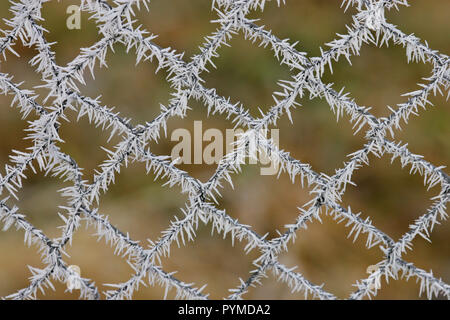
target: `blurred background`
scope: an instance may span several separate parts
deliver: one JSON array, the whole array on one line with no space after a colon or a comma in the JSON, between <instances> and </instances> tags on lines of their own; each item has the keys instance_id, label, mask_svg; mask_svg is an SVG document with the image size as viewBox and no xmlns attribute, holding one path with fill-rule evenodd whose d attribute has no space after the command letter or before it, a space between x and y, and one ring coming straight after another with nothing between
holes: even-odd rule
<instances>
[{"instance_id":1,"label":"blurred background","mask_svg":"<svg viewBox=\"0 0 450 320\"><path fill-rule=\"evenodd\" d=\"M359 170L352 176L357 187L348 186L342 205L371 218L375 225L396 240L408 230L408 226L431 205L430 198L439 193L438 187L427 190L420 175L409 175L409 169L402 169L398 159L391 164L390 157L378 158L371 156L370 165ZM322 224L316 221L300 232L296 241L279 259L289 267L295 266L305 277L341 298L345 298L355 289L352 285L358 280L367 277L366 268L383 258L378 248L366 249L364 235L354 242L346 237L349 230L324 215ZM343 59L333 64L333 74L326 72L324 81L334 83L334 89L345 88L359 105L370 106L376 116L388 116L387 104L393 107L406 100L401 94L418 89L417 83L431 74L431 64L407 63L405 48L390 43L390 47L363 46L360 56L352 56L352 67ZM101 197L99 211L109 216L112 223L145 246L148 239L156 240L188 199L178 188L162 187L163 180L154 181L153 174L145 175L144 164L134 163L122 170L107 194ZM155 74L156 64L147 62L135 66L135 53L118 44L107 55L108 68L97 68L95 81L86 71L86 85L79 85L82 93L93 98L102 95L101 102L116 109L123 116L133 118L133 125L152 120L160 111L160 104L167 104L171 94L164 69ZM293 114L293 125L285 115L279 121L281 147L316 170L331 175L342 166L347 154L357 151L364 142L364 132L354 135L347 117L337 120L324 100L304 97ZM300 207L311 199L308 188L302 188L298 181L293 185L286 174L279 176L261 176L258 165L245 165L241 174L234 176L234 189L225 185L218 206L243 223L251 225L258 233L276 237L276 230L284 231L284 224L293 223ZM220 57L213 61L218 68L202 74L206 87L214 87L233 102L241 102L257 117L258 108L268 110L273 104L272 93L279 89L277 81L290 78L291 71L278 63L270 50L251 43L240 33L218 51ZM171 256L161 261L165 271L178 271L175 277L198 286L208 284L205 290L213 299L229 295L228 289L239 285L238 277L246 279L258 252L244 253L245 242L232 245L230 239L211 234L209 226L200 226L195 241L182 248L173 247ZM346 32L345 25L351 22L352 9L344 12L337 0L286 0L286 6L277 7L276 1L269 1L264 12L255 12L250 15L281 38L288 38L310 57L320 54L319 47ZM197 53L204 37L216 29L216 14L207 0L152 0L150 12L142 11L136 14L140 24L152 33L160 35L154 42L185 53L185 60ZM436 166L450 163L450 112L448 102L441 96L429 98L434 106L420 111L420 117L412 117L403 130L395 133L395 140L408 143L411 151L423 155ZM109 245L93 236L95 227L79 228L71 247L67 246L67 263L80 265L83 276L91 279L104 291L106 283L116 283L128 280L133 273L126 261L115 255ZM51 237L60 236L62 222L57 214L64 200L57 191L69 185L58 179L28 170L28 177L16 203L27 219ZM426 39L431 48L449 54L450 48L448 39L450 2L446 0L415 0L411 6L387 13L387 18L405 32ZM95 23L83 11L80 30L67 30L67 6L80 2L66 0L44 3L42 25L48 30L47 39L52 42L58 64L65 65L76 57L81 47L87 47L99 40ZM67 112L68 121L62 124L60 134L65 143L61 145L62 150L71 154L84 170L85 179L92 180L95 169L107 158L100 145L110 149L120 140L115 138L108 142L109 132L96 128L84 117L78 121L76 112ZM0 233L0 297L27 286L30 275L27 265L43 267L35 248L23 244L23 232L12 229ZM419 237L413 242L414 250L405 255L405 259L449 282L450 278L450 227L448 222L436 226L431 236L432 245ZM34 115L22 120L17 109L10 109L12 96L0 96L0 159L2 173L13 149L25 151L31 144L24 131ZM216 128L223 130L234 127L223 115L206 115L204 106L190 100L191 110L185 119L171 119L168 123L169 136L149 145L155 154L169 154L176 142L170 142L170 133L178 127L193 131L194 120L203 120L203 129ZM14 75L14 82L24 81L22 87L31 89L40 83L40 77L28 62L37 52L18 43L13 48L22 58L7 53L5 62L0 62L0 71ZM260 286L250 289L245 299L303 299L303 294L291 294L289 288L270 275ZM376 299L418 299L419 285L413 280L392 281L382 287ZM205 182L214 171L216 165L182 165L182 169ZM57 290L37 295L42 299L76 299L78 294L65 292L65 284L54 283ZM135 299L161 299L165 289L155 286L142 289L135 293ZM7 1L0 1L0 18L11 18ZM40 102L46 95L45 90L36 89ZM1 20L0 29L8 29Z\"/></svg>"}]
</instances>

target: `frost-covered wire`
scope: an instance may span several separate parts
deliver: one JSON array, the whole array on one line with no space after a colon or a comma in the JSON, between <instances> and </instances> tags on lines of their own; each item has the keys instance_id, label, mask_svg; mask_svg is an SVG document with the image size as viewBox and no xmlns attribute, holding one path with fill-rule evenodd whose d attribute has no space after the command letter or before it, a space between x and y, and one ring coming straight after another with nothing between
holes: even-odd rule
<instances>
[{"instance_id":1,"label":"frost-covered wire","mask_svg":"<svg viewBox=\"0 0 450 320\"><path fill-rule=\"evenodd\" d=\"M281 39L247 15L253 10L264 10L267 0L213 0L212 5L217 13L217 30L206 37L198 52L185 62L183 54L158 45L156 36L135 23L134 10L151 9L150 0L81 0L81 6L96 22L101 39L84 49L67 66L59 66L41 24L41 9L46 0L19 0L11 4L12 18L5 23L9 28L0 39L0 54L16 54L13 44L18 43L38 49L30 63L42 77L42 86L48 93L41 106L34 91L23 88L23 83L15 83L12 75L0 73L0 92L13 96L12 103L26 119L32 114L38 118L30 122L27 137L34 145L25 151L14 151L0 178L0 195L7 194L0 203L0 220L6 230L13 225L24 233L26 244L38 246L45 267L41 269L30 267L32 274L29 286L6 297L19 299L36 298L38 290L44 291L52 285L51 280L66 281L70 275L63 257L65 247L70 244L82 221L96 227L98 238L110 243L116 253L128 261L136 273L124 283L109 284L111 289L102 293L109 299L131 298L140 285L147 283L175 290L177 298L208 299L204 286L198 288L164 271L160 258L169 255L173 244L183 245L188 241L195 241L199 223L210 224L213 232L246 243L245 252L255 250L259 252L247 279L237 279L235 288L230 288L229 299L240 299L271 272L293 292L302 291L307 298L332 299L338 298L320 285L312 283L295 267L281 264L278 258L307 226L329 214L339 223L344 222L352 238L365 235L367 248L378 246L385 257L377 265L377 270L355 284L356 289L348 298L355 299L375 296L383 284L381 278L413 277L420 281L420 292L426 292L428 299L440 294L450 298L450 287L440 279L404 260L402 256L411 246L417 235L429 239L434 226L448 218L446 206L450 196L450 179L442 166L436 166L393 139L395 130L407 124L409 118L428 106L430 94L449 94L450 57L433 49L416 36L406 34L386 20L384 11L408 5L407 0L343 0L342 7L354 6L357 10L345 34L339 35L316 57L310 57L287 39ZM314 198L300 209L298 217L273 239L258 234L216 206L224 182L233 183L233 175L239 174L246 159L257 155L247 152L250 137L258 137L257 153L268 155L279 164L279 174L287 174L293 182L310 187ZM407 232L396 241L374 225L369 217L364 218L342 202L342 197L355 172L369 163L369 155L398 158L403 167L409 166L411 174L421 173L428 188L440 185L440 192L433 200L433 205L413 222ZM326 68L332 69L333 62L345 57L348 61L365 45L381 46L389 42L405 47L407 60L432 64L432 71L416 91L405 93L407 101L390 108L391 114L387 117L376 118L367 106L359 106L349 93L336 89L321 79ZM325 100L338 119L346 112L356 132L364 129L366 141L332 176L314 171L311 166L290 156L289 152L280 149L262 133L285 114L292 121L291 115L303 99L317 97ZM149 239L148 245L142 245L110 223L106 213L100 213L97 207L100 200L122 168L135 161L146 163L146 172L164 181L166 187L179 186L188 197L180 218L175 215L170 224L157 239ZM77 86L83 84L87 70L94 74L95 65L106 66L106 56L116 43L136 52L136 63L152 62L169 73L167 80L173 90L171 98L155 119L135 126L111 106L102 105L100 98L83 96ZM244 105L221 96L202 79L201 74L214 66L214 60L219 58L219 49L241 33L248 40L270 48L280 63L288 66L294 72L290 80L279 79L280 90L273 94L275 104L258 118L253 117ZM237 140L232 151L224 156L213 175L204 183L181 170L166 156L152 154L151 143L161 138L161 132L167 130L167 121L173 117L185 118L192 100L200 101L208 114L226 114L235 126L244 126L249 130ZM51 239L27 221L26 214L20 213L20 201L14 200L30 169L35 172L35 165L41 171L71 182L70 186L59 191L68 202L59 215L63 223L60 237ZM110 150L104 149L108 157L95 172L92 182L85 180L78 165L71 156L61 151L59 129L68 109L77 112L78 118L87 117L91 124L109 132L110 138L118 136L122 140ZM100 299L96 285L90 279L82 279L80 298ZM284 1L277 0L277 5L285 5Z\"/></svg>"}]
</instances>

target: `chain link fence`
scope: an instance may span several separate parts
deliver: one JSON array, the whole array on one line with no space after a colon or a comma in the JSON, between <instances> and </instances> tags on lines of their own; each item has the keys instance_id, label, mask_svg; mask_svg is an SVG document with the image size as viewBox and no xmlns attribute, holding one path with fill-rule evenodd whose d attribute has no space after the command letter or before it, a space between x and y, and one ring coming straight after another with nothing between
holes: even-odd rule
<instances>
[{"instance_id":1,"label":"chain link fence","mask_svg":"<svg viewBox=\"0 0 450 320\"><path fill-rule=\"evenodd\" d=\"M167 291L175 290L177 298L194 299L208 299L208 292L176 277L162 268L159 259L169 255L172 246L195 240L199 224L210 224L214 232L244 242L246 252L257 251L258 256L246 279L240 279L240 285L229 289L228 299L242 299L251 287L260 285L267 273L272 273L294 292L302 292L309 298L336 299L335 294L310 281L294 268L281 263L279 257L309 224L318 223L323 215L332 215L337 222L344 221L352 238L365 237L367 248L378 247L384 258L368 269L368 277L355 282L355 291L347 298L358 299L374 297L383 285L381 279L413 278L419 282L420 291L430 299L434 297L450 298L450 286L435 275L405 260L403 256L412 248L412 241L418 236L429 239L434 226L445 221L448 216L446 206L450 196L450 178L441 167L433 164L394 140L395 130L405 127L409 118L428 106L430 95L449 95L450 57L429 47L427 42L406 33L385 19L385 11L408 5L405 0L343 0L343 10L349 7L357 8L346 34L338 35L317 58L297 50L294 43L279 38L271 31L247 16L255 10L263 10L267 0L213 0L212 5L217 13L218 30L206 37L198 53L187 59L175 50L159 46L152 34L143 29L133 17L135 10L151 9L151 0L83 0L79 7L96 21L101 39L89 47L81 49L79 55L65 66L56 64L54 53L41 25L41 9L46 0L22 0L11 3L10 8L14 15L0 40L0 53L14 54L14 44L18 42L38 50L31 63L42 78L42 87L49 92L43 105L37 102L35 93L14 82L12 75L0 72L0 92L13 96L13 105L25 118L34 113L39 118L29 122L27 137L34 145L25 151L14 151L0 178L0 218L5 230L14 227L23 232L26 244L38 246L45 268L30 267L32 274L29 286L7 296L9 300L37 298L40 289L44 292L53 286L51 281L69 283L70 290L79 290L80 298L99 299L101 295L95 283L83 277L82 271L65 263L64 254L83 220L97 228L97 236L113 244L115 253L126 259L134 269L134 275L126 282L109 285L111 289L102 293L109 299L131 299L142 283L163 286ZM409 225L409 230L396 240L375 226L370 218L364 219L341 204L347 185L352 183L353 173L368 164L369 155L397 159L413 173L421 173L428 187L439 186L441 192L432 199L433 205ZM359 54L361 47L370 43L379 46L388 42L405 47L407 60L432 64L432 73L416 91L406 93L407 101L392 109L388 117L375 117L369 108L359 105L344 90L338 91L323 81L323 74L335 61ZM279 236L269 239L217 207L217 200L223 183L231 183L247 159L259 155L268 156L277 163L279 172L288 174L292 181L310 186L314 199L298 210L298 216ZM181 220L174 218L158 239L151 239L146 247L111 224L107 216L98 210L98 202L124 166L131 161L144 162L148 172L153 172L169 186L179 186L188 197ZM84 82L85 74L106 63L105 55L116 42L136 52L137 64L149 60L168 71L172 97L155 119L135 126L130 121L95 99L81 94L78 84ZM291 117L295 107L308 96L325 99L337 117L348 114L355 133L364 130L366 142L331 176L313 170L311 165L294 158L265 136L265 131L283 116ZM274 94L274 105L257 119L243 105L232 103L229 98L221 96L202 79L202 73L213 65L219 48L228 44L233 34L241 31L248 40L271 48L276 60L292 69L292 79L281 83L281 91ZM159 139L171 117L185 117L189 110L189 102L195 100L201 102L207 112L227 115L231 125L241 126L249 130L239 137L232 150L221 159L214 174L205 183L179 169L171 157L153 154L149 143ZM31 223L15 204L21 205L15 195L35 168L73 183L61 192L68 202L60 216L63 222L60 236L52 239ZM86 116L93 125L102 127L121 140L112 150L106 150L109 159L101 164L92 181L86 181L76 161L60 148L62 141L59 132L67 110L75 110L80 117ZM257 146L253 153L247 147L256 136Z\"/></svg>"}]
</instances>

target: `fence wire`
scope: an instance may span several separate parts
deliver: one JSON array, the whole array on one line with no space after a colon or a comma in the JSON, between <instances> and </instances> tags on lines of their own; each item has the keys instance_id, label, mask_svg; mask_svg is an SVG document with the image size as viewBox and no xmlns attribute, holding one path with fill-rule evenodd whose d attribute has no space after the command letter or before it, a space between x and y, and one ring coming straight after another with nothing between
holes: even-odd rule
<instances>
[{"instance_id":1,"label":"fence wire","mask_svg":"<svg viewBox=\"0 0 450 320\"><path fill-rule=\"evenodd\" d=\"M42 87L49 91L43 106L37 102L35 93L14 82L11 75L0 72L0 91L13 97L13 105L26 117L34 113L39 119L29 122L27 137L34 145L25 151L14 151L0 178L0 218L5 230L12 226L24 232L25 242L39 247L44 268L29 267L32 273L29 286L5 297L9 299L33 299L38 297L38 289L44 291L53 286L51 281L65 282L76 275L63 258L65 247L70 244L82 220L96 226L97 236L113 243L115 253L122 255L134 268L134 275L126 282L109 285L111 289L102 293L109 299L131 299L142 282L176 291L176 298L208 299L205 287L198 288L165 271L160 264L160 257L166 256L175 242L195 241L198 224L210 224L215 232L246 243L246 251L256 250L260 253L246 279L240 279L240 285L229 289L228 299L242 299L252 286L259 286L267 273L271 272L294 292L301 291L309 298L336 299L334 294L311 282L291 266L280 264L279 255L287 250L301 230L326 214L334 216L337 223L344 220L353 237L365 236L367 248L377 247L383 252L383 259L373 267L369 276L356 282L349 299L373 298L384 284L380 279L414 278L420 283L420 293L425 292L429 299L439 296L450 298L450 286L436 276L403 259L402 255L411 249L412 241L418 236L428 239L434 226L447 219L446 205L450 196L450 178L441 167L434 165L394 140L394 130L405 126L409 118L427 107L430 94L449 95L450 61L448 56L430 48L426 42L405 33L385 19L384 11L408 5L407 0L343 0L343 10L351 6L358 8L346 32L329 43L319 56L310 58L287 39L283 40L247 16L251 11L264 10L266 0L212 0L212 6L217 12L218 29L206 37L198 53L187 60L173 49L160 47L155 41L155 36L142 28L134 19L134 10L151 9L150 0L82 0L79 6L97 22L101 39L88 48L82 48L78 56L65 66L58 65L42 26L41 8L47 0L21 0L11 3L10 9L15 16L6 22L8 27L0 41L0 52L4 55L18 43L38 49L36 56L30 61L42 78ZM258 152L270 155L293 180L311 187L315 198L299 210L298 217L278 237L267 239L217 207L216 199L223 182L231 182L249 155L247 149L249 134L242 135L233 150L222 158L215 173L204 183L177 168L170 158L153 154L148 144L159 138L169 118L187 116L189 101L200 101L207 111L230 116L230 124L243 126L259 138ZM399 158L403 166L409 166L411 174L418 172L423 176L428 187L439 185L440 191L430 208L409 225L409 230L396 241L373 224L370 218L364 218L341 205L341 198L355 171L367 165L369 154ZM396 106L388 117L374 117L368 107L359 106L344 90L339 92L322 80L323 72L335 61L357 55L364 44L380 45L389 42L405 47L408 61L419 61L433 65L432 73L416 91L406 93L407 101ZM331 177L312 170L311 166L292 157L264 135L263 131L285 114L289 116L300 99L308 96L324 98L335 115L349 114L355 132L365 129L365 142ZM78 88L88 70L93 71L95 66L104 64L106 54L116 42L136 51L137 63L151 60L170 73L168 80L173 91L172 97L155 119L135 126L96 99L82 95ZM122 167L133 160L145 163L148 172L152 171L170 186L179 185L189 198L183 210L183 219L174 219L161 235L144 246L111 224L108 217L95 207ZM274 105L259 118L254 118L241 103L232 103L229 98L221 96L201 78L201 74L211 66L219 48L226 45L237 32L242 32L248 40L271 48L278 62L291 67L292 80L282 82L281 92L276 92ZM18 207L17 192L32 167L73 183L61 192L68 202L60 216L63 222L60 236L52 239L32 224ZM87 116L92 124L110 130L112 135L123 139L108 154L108 159L101 164L91 183L85 180L76 161L59 147L62 141L59 135L60 123L68 109L75 110L80 117ZM99 299L101 295L95 283L88 279L80 278L80 298ZM279 6L285 1L277 0Z\"/></svg>"}]
</instances>

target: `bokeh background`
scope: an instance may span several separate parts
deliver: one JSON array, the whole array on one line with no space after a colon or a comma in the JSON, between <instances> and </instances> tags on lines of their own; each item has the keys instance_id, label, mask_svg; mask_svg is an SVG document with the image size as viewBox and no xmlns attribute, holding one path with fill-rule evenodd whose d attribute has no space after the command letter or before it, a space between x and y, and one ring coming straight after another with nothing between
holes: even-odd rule
<instances>
[{"instance_id":1,"label":"bokeh background","mask_svg":"<svg viewBox=\"0 0 450 320\"><path fill-rule=\"evenodd\" d=\"M408 229L409 224L431 205L430 198L438 193L438 188L427 190L420 175L410 175L397 160L391 164L389 157L370 157L370 166L358 170L353 177L356 187L349 186L342 204L372 218L375 225L396 239ZM364 235L354 242L346 237L349 230L324 215L323 223L315 222L298 234L297 240L280 259L288 266L295 266L308 279L344 299L353 289L352 284L366 276L366 268L383 258L378 248L366 250ZM343 59L333 64L334 73L326 72L324 80L335 84L336 90L345 87L360 105L371 106L374 115L388 115L388 108L406 100L401 94L415 90L419 81L431 73L431 64L407 63L404 47L390 43L389 47L378 48L364 44L360 56L352 57L352 67ZM110 216L110 221L145 245L148 239L156 240L187 200L178 188L162 187L163 182L145 174L144 164L134 163L124 168L107 194L101 197L99 211ZM85 86L80 86L83 94L92 97L101 96L102 103L116 108L123 116L132 118L135 125L153 119L160 111L159 104L166 104L171 95L164 70L155 74L155 63L146 62L135 66L135 54L118 45L107 56L108 68L97 68L95 81L88 75ZM284 115L279 122L281 147L302 161L310 163L314 169L330 175L346 161L346 155L359 149L364 141L363 133L354 134L346 116L337 122L325 101L304 97L293 114L293 125ZM273 236L287 224L294 221L300 207L311 198L309 191L297 182L293 185L286 174L279 176L260 176L258 165L246 165L241 174L234 176L234 189L226 185L218 205L241 222L252 226L258 233ZM278 63L269 49L256 46L239 34L230 41L231 47L222 47L218 52L220 57L214 60L217 68L202 74L208 87L214 87L234 102L241 101L255 116L259 107L265 111L273 104L272 93L278 89L277 80L290 78L290 70ZM239 277L246 279L258 252L244 253L244 244L237 242L233 248L230 239L210 234L210 226L200 226L195 242L181 248L173 247L171 256L161 261L165 271L176 271L179 279L201 286L205 283L212 299L229 295L227 289L237 286ZM344 12L337 0L287 0L285 6L277 7L275 0L268 3L265 12L256 12L251 15L280 37L298 41L297 48L312 57L320 53L319 47L335 38L335 33L345 33L353 11ZM145 28L158 35L157 43L185 53L185 60L197 53L204 37L214 31L218 25L209 22L217 17L208 0L152 0L150 12L140 11L136 16ZM447 165L450 160L450 109L445 97L430 97L434 106L421 111L420 117L412 117L408 125L396 133L395 139L409 144L409 149L437 165ZM67 247L67 262L81 266L83 276L92 279L104 290L104 284L125 281L134 273L126 261L115 255L109 245L93 236L96 228L88 227L77 231L72 246ZM62 223L57 214L64 202L58 191L69 184L39 172L35 174L28 170L28 177L16 203L31 222L52 237L59 237ZM448 40L450 3L446 0L414 0L411 6L387 13L387 18L407 33L413 33L441 52L450 53L450 44ZM88 47L98 40L96 26L87 13L82 13L81 31L66 29L66 6L80 2L67 0L44 3L42 25L48 29L47 39L54 43L57 63L64 66L77 55L80 47ZM91 125L85 117L77 121L76 112L67 112L68 120L61 128L62 149L73 156L84 170L85 178L91 180L96 167L107 157L99 146L110 148L119 141L117 137L108 142L109 133ZM43 267L36 249L23 244L23 233L12 229L0 233L0 296L4 296L28 285L28 266ZM431 236L432 244L418 237L413 243L414 249L404 258L450 282L450 229L449 222L436 226ZM31 142L25 139L27 122L35 118L22 119L17 109L11 109L11 96L0 96L0 159L2 173L13 149L25 150ZM18 43L14 47L21 58L8 53L6 62L0 62L0 71L14 75L15 82L24 81L23 87L32 89L41 79L28 62L37 52ZM168 134L179 127L193 131L193 121L202 119L204 128L233 128L231 122L221 115L206 116L204 106L190 100L191 110L185 119L171 119L168 124ZM303 294L291 294L287 286L278 282L271 274L258 287L249 289L247 299L303 299ZM384 284L376 299L418 299L419 286L414 280L399 280ZM215 165L186 165L180 167L204 182L215 171ZM55 283L56 291L48 290L40 299L76 299L78 294L65 292L65 284ZM134 296L138 299L160 299L165 289L155 286L140 289ZM169 136L149 145L156 154L169 154L174 144ZM11 18L7 1L0 1L0 18ZM40 102L46 95L45 91L36 88ZM7 28L2 20L0 28Z\"/></svg>"}]
</instances>

